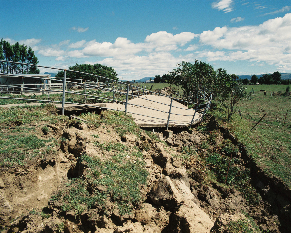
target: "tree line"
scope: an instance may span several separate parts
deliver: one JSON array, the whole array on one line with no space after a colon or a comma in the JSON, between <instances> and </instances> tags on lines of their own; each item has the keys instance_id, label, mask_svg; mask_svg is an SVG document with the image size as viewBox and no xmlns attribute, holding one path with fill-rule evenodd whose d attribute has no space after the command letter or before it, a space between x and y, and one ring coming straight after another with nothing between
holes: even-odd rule
<instances>
[{"instance_id":1,"label":"tree line","mask_svg":"<svg viewBox=\"0 0 291 233\"><path fill-rule=\"evenodd\" d=\"M22 45L17 42L15 44L11 44L7 41L1 39L0 44L0 60L4 60L7 62L0 62L0 71L1 73L12 74L39 74L39 70L36 65L39 63L38 58L35 56L34 52L31 47L29 47L23 44ZM8 61L18 62L22 63L26 63L33 64L29 66L21 64L9 63Z\"/></svg>"},{"instance_id":2,"label":"tree line","mask_svg":"<svg viewBox=\"0 0 291 233\"><path fill-rule=\"evenodd\" d=\"M282 84L289 85L290 83L290 79L285 79L285 80L281 78L281 73L277 71L272 74L263 74L263 75L259 77L253 74L250 80L246 78L241 80L242 83L246 85L249 84Z\"/></svg>"}]
</instances>

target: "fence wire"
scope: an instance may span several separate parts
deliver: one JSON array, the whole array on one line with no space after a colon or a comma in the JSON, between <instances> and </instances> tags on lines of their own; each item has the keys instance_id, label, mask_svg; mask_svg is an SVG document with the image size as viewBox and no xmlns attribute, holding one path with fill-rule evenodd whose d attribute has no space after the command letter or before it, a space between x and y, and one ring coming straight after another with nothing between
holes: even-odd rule
<instances>
[{"instance_id":1,"label":"fence wire","mask_svg":"<svg viewBox=\"0 0 291 233\"><path fill-rule=\"evenodd\" d=\"M65 104L74 104L80 106L89 106L96 107L96 105L86 103L87 101L96 102L117 103L125 105L125 112L134 115L145 117L160 122L167 122L167 126L175 123L175 120L171 120L170 117L172 115L184 117L193 117L191 122L187 121L178 121L181 123L187 125L195 124L203 118L210 106L212 97L203 93L203 96L206 100L206 107L202 110L203 114L201 119L194 119L197 111L198 110L197 103L190 103L197 106L193 114L189 115L175 113L171 112L171 108L175 108L181 110L192 110L172 105L172 100L179 102L191 104L181 99L174 98L170 96L148 90L144 88L120 81L113 80L109 78L84 72L63 69L52 67L36 65L36 67L39 67L56 70L67 72L73 72L85 75L93 76L97 78L96 82L82 82L82 79L76 79L72 81L65 79L61 80L53 78L42 78L35 75L23 74L12 74L0 73L0 77L4 75L8 77L23 77L27 78L40 79L40 83L25 83L23 78L21 83L4 85L0 85L0 99L12 99L30 102L53 103L63 103L63 111L64 113ZM128 105L158 112L168 114L168 118L166 119L134 112L127 111L127 107ZM132 99L137 98L169 107L169 111L162 110L131 103L128 101L129 97ZM148 94L166 97L171 99L171 104L149 99L141 96ZM37 95L35 94L42 93L42 95L47 95L48 100L33 98L15 97L13 95L18 94L24 95L29 94ZM75 95L84 97L84 103L72 101L65 101L66 94ZM62 94L62 100L54 100L51 98L53 94ZM0 60L1 63L5 62L19 64L28 66L32 64ZM116 109L112 109L108 107L102 107L100 106L97 108L118 111L123 111ZM98 80L107 80L109 83L99 82ZM12 95L8 96L3 96L3 93ZM113 97L103 96L103 95L110 95ZM79 89L76 92L73 88ZM46 84L45 80L50 80ZM131 94L128 93L130 89ZM63 83L59 82L67 81ZM80 82L75 82L79 80Z\"/></svg>"}]
</instances>

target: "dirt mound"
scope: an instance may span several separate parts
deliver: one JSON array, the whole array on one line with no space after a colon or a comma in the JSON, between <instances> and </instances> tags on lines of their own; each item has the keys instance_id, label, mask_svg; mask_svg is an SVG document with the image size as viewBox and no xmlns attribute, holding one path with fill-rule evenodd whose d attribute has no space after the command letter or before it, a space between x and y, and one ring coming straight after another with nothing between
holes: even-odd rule
<instances>
[{"instance_id":1,"label":"dirt mound","mask_svg":"<svg viewBox=\"0 0 291 233\"><path fill-rule=\"evenodd\" d=\"M83 121L73 120L66 124L58 125L50 125L50 133L60 142L55 145L56 153L35 161L29 165L17 166L13 168L2 168L0 183L0 201L1 209L0 218L3 232L211 232L232 232L247 229L255 231L266 230L279 233L278 218L269 208L268 204L260 200L255 204L250 204L243 193L236 188L222 182L218 182L208 168L215 169L206 158L209 150L225 154L228 151L221 149L232 145L227 144L222 134L217 132L214 142L210 135L194 130L184 131L167 138L161 133L152 134L141 130L124 132L115 125L109 123L110 117L107 116L107 123L95 124L88 123L88 119ZM47 131L39 131L39 137L49 137ZM206 149L206 143L212 140L211 144ZM131 127L133 123L128 123L126 127Z\"/></svg>"}]
</instances>

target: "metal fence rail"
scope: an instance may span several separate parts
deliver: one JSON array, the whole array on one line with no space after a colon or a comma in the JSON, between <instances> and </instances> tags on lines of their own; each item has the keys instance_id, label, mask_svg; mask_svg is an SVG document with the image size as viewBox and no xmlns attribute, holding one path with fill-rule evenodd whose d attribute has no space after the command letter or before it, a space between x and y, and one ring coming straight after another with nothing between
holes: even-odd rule
<instances>
[{"instance_id":1,"label":"metal fence rail","mask_svg":"<svg viewBox=\"0 0 291 233\"><path fill-rule=\"evenodd\" d=\"M78 71L68 70L44 66L36 66L39 67L54 69L64 71L64 78L61 80L51 78L49 83L44 83L26 84L24 83L18 84L0 85L0 99L15 99L30 102L53 103L62 103L62 113L64 116L65 108L65 104L73 103L79 106L97 106L93 104L87 104L86 102L90 100L104 102L114 102L119 103L125 106L125 113L133 114L153 119L159 122L167 122L167 129L170 123L175 123L175 120L171 120L171 115L192 117L191 122L187 121L183 122L187 125L191 125L197 123L200 119L195 119L195 115L200 105L196 103L190 103L196 106L194 114L189 115L173 113L171 108L181 109L185 110L186 109L173 105L173 100L180 102L185 102L184 100L165 95L161 95L158 93L143 88L119 81L96 75ZM150 110L160 112L168 115L167 119L142 114L134 112L127 111L127 107L129 105L140 108L144 108ZM157 109L136 104L130 103L128 99L139 98L151 102L170 107L168 111ZM73 72L98 77L96 82L88 81L83 82L82 78L71 81L66 79L66 72ZM146 95L144 94L157 95L167 97L171 99L171 104L145 98L140 95ZM210 107L212 96L204 93L200 95L204 97L206 107L200 110L203 112L202 117L203 118L206 112ZM66 101L66 94L83 96L85 103L70 101ZM48 95L47 100L28 97L28 98L13 96L17 94L25 95L30 94L37 94ZM61 100L52 100L49 95L53 93L58 94L59 92ZM0 73L0 75L15 77L20 77L22 74L8 74ZM98 80L99 78L108 81L108 83L100 82ZM15 63L29 66L30 64L17 62L19 63ZM37 77L27 75L24 77L28 77L38 79ZM107 107L106 109L110 110L121 111L116 109L111 109ZM12 94L9 96L3 96L3 94L8 94ZM102 94L106 94L111 96L102 96ZM104 107L98 106L98 108L104 109ZM0 62L8 62L6 61L0 60Z\"/></svg>"}]
</instances>

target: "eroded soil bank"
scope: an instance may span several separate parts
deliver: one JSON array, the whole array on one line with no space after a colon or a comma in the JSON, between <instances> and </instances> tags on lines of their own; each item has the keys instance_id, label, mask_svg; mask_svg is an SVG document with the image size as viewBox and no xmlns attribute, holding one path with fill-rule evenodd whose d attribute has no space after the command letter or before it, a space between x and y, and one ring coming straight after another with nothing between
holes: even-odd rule
<instances>
[{"instance_id":1,"label":"eroded soil bank","mask_svg":"<svg viewBox=\"0 0 291 233\"><path fill-rule=\"evenodd\" d=\"M38 123L35 133L39 139L53 138L57 140L51 153L32 159L21 165L5 166L1 167L0 189L0 219L3 232L211 232L265 232L288 232L288 221L290 224L290 191L279 181L274 178L268 178L252 161L242 145L234 139L228 131L218 126L212 117L199 129L191 129L168 135L161 133L152 133L137 129L132 121L126 123L135 130L123 130L108 120L112 115L103 112L100 117L107 120L93 124L88 117L83 120L69 120L52 124L45 122Z\"/></svg>"}]
</instances>

